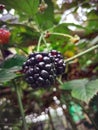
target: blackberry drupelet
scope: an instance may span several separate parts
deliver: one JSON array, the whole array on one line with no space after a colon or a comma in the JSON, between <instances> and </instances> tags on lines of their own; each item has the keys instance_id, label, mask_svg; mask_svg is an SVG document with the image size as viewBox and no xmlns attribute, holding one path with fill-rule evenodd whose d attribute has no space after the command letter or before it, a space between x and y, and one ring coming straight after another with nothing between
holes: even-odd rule
<instances>
[{"instance_id":1,"label":"blackberry drupelet","mask_svg":"<svg viewBox=\"0 0 98 130\"><path fill-rule=\"evenodd\" d=\"M23 71L25 75L25 78L26 82L32 86L32 88L46 88L51 86L54 82L56 78L55 69L53 58L54 57L51 57L47 54L49 53L39 52L40 53L36 52L31 54L30 54L27 60L23 65Z\"/></svg>"},{"instance_id":2,"label":"blackberry drupelet","mask_svg":"<svg viewBox=\"0 0 98 130\"><path fill-rule=\"evenodd\" d=\"M56 75L62 75L65 71L65 66L64 59L61 53L55 50L51 50L49 53L49 57L53 57L54 58L54 62L56 71Z\"/></svg>"}]
</instances>

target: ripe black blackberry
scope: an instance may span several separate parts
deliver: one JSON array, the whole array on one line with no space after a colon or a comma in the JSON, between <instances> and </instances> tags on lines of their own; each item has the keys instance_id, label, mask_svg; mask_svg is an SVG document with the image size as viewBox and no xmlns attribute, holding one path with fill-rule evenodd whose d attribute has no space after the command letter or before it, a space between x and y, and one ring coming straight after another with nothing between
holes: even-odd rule
<instances>
[{"instance_id":1,"label":"ripe black blackberry","mask_svg":"<svg viewBox=\"0 0 98 130\"><path fill-rule=\"evenodd\" d=\"M23 65L23 71L25 75L25 79L27 83L29 83L33 88L46 87L44 88L49 87L54 83L54 82L56 78L54 63L53 58L51 57L49 57L48 53L41 52L39 53L35 52L37 53L34 53L30 54L27 60Z\"/></svg>"},{"instance_id":2,"label":"ripe black blackberry","mask_svg":"<svg viewBox=\"0 0 98 130\"><path fill-rule=\"evenodd\" d=\"M49 57L53 57L54 58L54 62L56 71L56 75L62 75L65 71L65 66L64 59L61 53L55 50L53 50L49 52Z\"/></svg>"}]
</instances>

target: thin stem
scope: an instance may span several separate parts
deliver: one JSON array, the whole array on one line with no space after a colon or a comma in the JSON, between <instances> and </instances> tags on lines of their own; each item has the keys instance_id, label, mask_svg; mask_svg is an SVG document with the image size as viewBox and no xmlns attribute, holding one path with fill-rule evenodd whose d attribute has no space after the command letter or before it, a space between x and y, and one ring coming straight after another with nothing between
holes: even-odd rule
<instances>
[{"instance_id":1,"label":"thin stem","mask_svg":"<svg viewBox=\"0 0 98 130\"><path fill-rule=\"evenodd\" d=\"M61 84L59 85L63 85L63 83L60 78L57 78L57 81Z\"/></svg>"},{"instance_id":2,"label":"thin stem","mask_svg":"<svg viewBox=\"0 0 98 130\"><path fill-rule=\"evenodd\" d=\"M50 32L50 34L55 35L57 35L67 37L73 39L74 37L68 34L58 33L56 33L52 32L54 33Z\"/></svg>"},{"instance_id":3,"label":"thin stem","mask_svg":"<svg viewBox=\"0 0 98 130\"><path fill-rule=\"evenodd\" d=\"M48 50L48 46L46 41L43 35L43 40Z\"/></svg>"},{"instance_id":4,"label":"thin stem","mask_svg":"<svg viewBox=\"0 0 98 130\"><path fill-rule=\"evenodd\" d=\"M37 52L39 52L42 39L43 35L42 33L39 39L37 48Z\"/></svg>"},{"instance_id":5,"label":"thin stem","mask_svg":"<svg viewBox=\"0 0 98 130\"><path fill-rule=\"evenodd\" d=\"M37 51L41 50L40 49L41 41L42 41L42 39L45 44L48 50L48 46L43 34L43 32L40 37L38 42Z\"/></svg>"},{"instance_id":6,"label":"thin stem","mask_svg":"<svg viewBox=\"0 0 98 130\"><path fill-rule=\"evenodd\" d=\"M18 86L17 86L15 81L13 81L14 86L17 94L17 97L18 101L21 114L23 123L24 130L28 130L26 122L25 117L23 106L21 98L20 93Z\"/></svg>"},{"instance_id":7,"label":"thin stem","mask_svg":"<svg viewBox=\"0 0 98 130\"><path fill-rule=\"evenodd\" d=\"M75 59L80 57L81 56L85 54L98 48L98 45L96 45L92 47L76 55L72 57L65 60L65 63L69 62Z\"/></svg>"}]
</instances>

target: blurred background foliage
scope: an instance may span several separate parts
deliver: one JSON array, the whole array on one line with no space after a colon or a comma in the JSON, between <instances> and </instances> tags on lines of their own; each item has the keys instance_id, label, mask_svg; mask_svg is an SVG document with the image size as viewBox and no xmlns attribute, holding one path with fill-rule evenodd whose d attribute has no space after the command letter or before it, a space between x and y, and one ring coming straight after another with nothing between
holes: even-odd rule
<instances>
[{"instance_id":1,"label":"blurred background foliage","mask_svg":"<svg viewBox=\"0 0 98 130\"><path fill-rule=\"evenodd\" d=\"M28 124L30 130L36 129L41 130L55 130L57 125L54 120L55 116L59 119L64 121L60 125L60 130L62 126L66 127L61 129L63 130L68 127L73 130L74 130L73 122L70 118L70 114L68 110L70 104L66 103L72 101L77 102L78 99L82 105L88 106L90 101L90 105L87 109L90 116L92 108L94 114L98 109L98 105L96 102L97 96L92 101L91 98L97 93L98 77L98 49L89 52L79 58L77 58L70 62L66 66L66 73L61 77L63 84L61 87L58 82L48 90L34 90L25 83L22 76L20 72L23 62L27 59L27 55L37 50L37 44L42 33L44 38L40 47L40 51L47 51L55 49L61 52L64 56L65 60L74 56L98 44L98 0L24 0L12 0L0 0L0 4L6 5L2 11L0 8L0 27L8 29L11 33L9 44L3 45L4 59L2 58L2 54L0 54L0 117L0 130L6 129L9 130L18 130L22 129L22 121L20 113L14 86L12 82L15 79L19 87L20 94L22 98L25 113ZM73 39L59 35L51 35L54 33L60 33L67 34L74 37ZM66 116L58 116L57 110L59 107ZM67 116L66 120L71 123L64 125L65 117ZM61 106L67 105L66 109ZM45 115L45 117L41 118L42 115ZM47 46L43 43L46 42ZM50 113L55 110L52 114ZM60 90L57 89L60 87ZM71 91L71 94L68 92ZM44 126L43 123L43 119L44 121ZM1 47L2 50L2 44Z\"/></svg>"}]
</instances>

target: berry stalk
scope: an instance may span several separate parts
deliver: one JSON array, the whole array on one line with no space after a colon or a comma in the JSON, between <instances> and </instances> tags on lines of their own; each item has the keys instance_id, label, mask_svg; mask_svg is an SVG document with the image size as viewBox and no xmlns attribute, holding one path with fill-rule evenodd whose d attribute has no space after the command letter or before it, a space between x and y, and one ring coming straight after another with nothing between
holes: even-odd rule
<instances>
[{"instance_id":1,"label":"berry stalk","mask_svg":"<svg viewBox=\"0 0 98 130\"><path fill-rule=\"evenodd\" d=\"M45 44L48 51L48 46L45 38L44 37L43 35L42 39L43 37L43 41Z\"/></svg>"},{"instance_id":2,"label":"berry stalk","mask_svg":"<svg viewBox=\"0 0 98 130\"><path fill-rule=\"evenodd\" d=\"M57 81L61 84L59 85L63 85L63 81L62 83L61 78L57 78Z\"/></svg>"},{"instance_id":3,"label":"berry stalk","mask_svg":"<svg viewBox=\"0 0 98 130\"><path fill-rule=\"evenodd\" d=\"M43 35L42 33L41 35L38 42L37 48L37 52L39 52L42 39Z\"/></svg>"},{"instance_id":4,"label":"berry stalk","mask_svg":"<svg viewBox=\"0 0 98 130\"><path fill-rule=\"evenodd\" d=\"M47 43L44 37L43 33L42 33L39 39L37 48L37 52L41 51L40 50L41 41L43 40L44 44L45 44L47 49L48 49Z\"/></svg>"}]
</instances>

